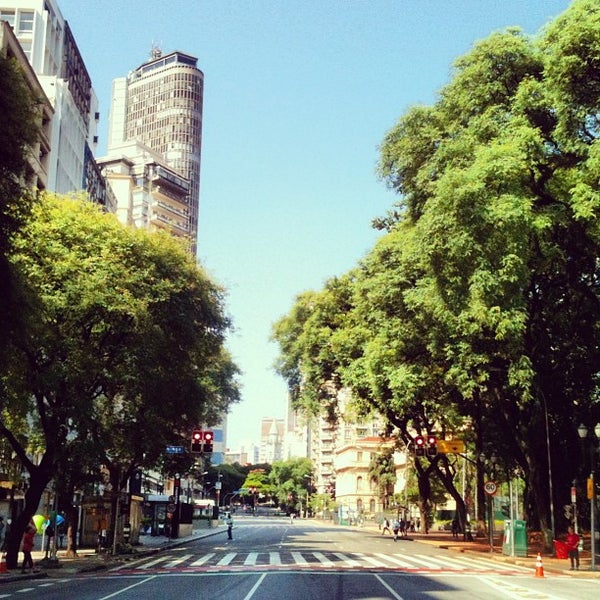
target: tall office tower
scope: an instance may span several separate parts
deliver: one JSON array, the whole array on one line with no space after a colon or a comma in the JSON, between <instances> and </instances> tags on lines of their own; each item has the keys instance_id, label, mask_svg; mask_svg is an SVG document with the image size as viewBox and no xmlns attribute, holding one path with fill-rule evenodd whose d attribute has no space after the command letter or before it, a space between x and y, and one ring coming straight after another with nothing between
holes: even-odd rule
<instances>
[{"instance_id":1,"label":"tall office tower","mask_svg":"<svg viewBox=\"0 0 600 600\"><path fill-rule=\"evenodd\" d=\"M0 19L8 22L21 46L54 110L52 121L47 186L50 191L65 193L84 189L89 191L94 200L108 205L105 186L97 178L99 174L93 159L97 143L97 128L99 117L97 102L87 70L68 23L62 15L56 0L0 0Z\"/></svg>"},{"instance_id":2,"label":"tall office tower","mask_svg":"<svg viewBox=\"0 0 600 600\"><path fill-rule=\"evenodd\" d=\"M203 74L197 67L197 59L178 51L163 55L161 51L154 47L151 59L125 77L114 80L109 122L108 154L125 142L140 141L162 157L166 164L188 180L187 213L191 251L195 254L197 242L201 154L203 93Z\"/></svg>"}]
</instances>

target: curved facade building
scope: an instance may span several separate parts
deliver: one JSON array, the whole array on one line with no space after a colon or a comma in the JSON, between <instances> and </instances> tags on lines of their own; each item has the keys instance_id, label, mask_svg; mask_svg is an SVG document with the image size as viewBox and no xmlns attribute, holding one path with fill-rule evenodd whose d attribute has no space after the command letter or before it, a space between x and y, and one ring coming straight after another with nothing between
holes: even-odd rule
<instances>
[{"instance_id":1,"label":"curved facade building","mask_svg":"<svg viewBox=\"0 0 600 600\"><path fill-rule=\"evenodd\" d=\"M167 165L188 180L189 188L186 205L191 251L196 254L198 224L204 75L198 68L196 57L177 51L165 55L155 49L151 60L143 64L126 77L114 80L109 126L108 153L125 142L140 141L162 157Z\"/></svg>"}]
</instances>

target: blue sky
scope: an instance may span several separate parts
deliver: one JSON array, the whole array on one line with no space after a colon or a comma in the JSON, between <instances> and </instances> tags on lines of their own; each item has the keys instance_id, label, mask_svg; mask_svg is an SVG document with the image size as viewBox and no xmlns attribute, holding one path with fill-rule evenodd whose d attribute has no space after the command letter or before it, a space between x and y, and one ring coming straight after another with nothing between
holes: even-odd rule
<instances>
[{"instance_id":1,"label":"blue sky","mask_svg":"<svg viewBox=\"0 0 600 600\"><path fill-rule=\"evenodd\" d=\"M243 401L230 413L228 446L233 450L258 437L261 417L284 417L287 397L285 385L272 369L278 348L268 341L272 323L289 311L297 294L308 289L321 289L325 281L354 267L380 235L369 226L373 218L384 214L395 198L375 176L378 148L385 134L411 105L433 103L440 88L449 81L453 61L495 30L515 25L532 34L569 6L566 0L130 0L58 0L63 16L69 21L100 101L101 122L99 155L105 151L112 79L123 76L147 60L153 42L167 52L178 50L197 56L205 81L199 237L199 259L212 276L228 289L228 309L236 328L227 343L242 371Z\"/></svg>"}]
</instances>

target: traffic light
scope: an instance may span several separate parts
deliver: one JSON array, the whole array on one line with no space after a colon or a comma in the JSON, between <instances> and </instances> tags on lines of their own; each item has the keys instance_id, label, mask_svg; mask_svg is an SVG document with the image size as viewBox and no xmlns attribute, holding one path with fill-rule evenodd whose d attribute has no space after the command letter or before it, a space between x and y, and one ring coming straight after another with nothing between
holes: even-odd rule
<instances>
[{"instance_id":1,"label":"traffic light","mask_svg":"<svg viewBox=\"0 0 600 600\"><path fill-rule=\"evenodd\" d=\"M431 457L436 456L437 454L437 439L434 435L429 435L427 438L427 455Z\"/></svg>"},{"instance_id":2,"label":"traffic light","mask_svg":"<svg viewBox=\"0 0 600 600\"><path fill-rule=\"evenodd\" d=\"M415 445L415 455L418 456L425 456L425 441L424 437L420 435L416 437L414 441Z\"/></svg>"},{"instance_id":3,"label":"traffic light","mask_svg":"<svg viewBox=\"0 0 600 600\"><path fill-rule=\"evenodd\" d=\"M193 430L191 437L191 453L200 453L202 450L202 430Z\"/></svg>"},{"instance_id":4,"label":"traffic light","mask_svg":"<svg viewBox=\"0 0 600 600\"><path fill-rule=\"evenodd\" d=\"M212 431L203 431L203 442L202 451L205 453L213 453L213 445L214 435Z\"/></svg>"}]
</instances>

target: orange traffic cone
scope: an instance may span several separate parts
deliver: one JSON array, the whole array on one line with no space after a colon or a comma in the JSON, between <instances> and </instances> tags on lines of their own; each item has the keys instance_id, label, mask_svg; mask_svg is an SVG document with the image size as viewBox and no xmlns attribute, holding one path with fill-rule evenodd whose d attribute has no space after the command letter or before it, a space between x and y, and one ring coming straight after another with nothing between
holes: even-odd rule
<instances>
[{"instance_id":1,"label":"orange traffic cone","mask_svg":"<svg viewBox=\"0 0 600 600\"><path fill-rule=\"evenodd\" d=\"M8 571L6 563L6 555L3 551L3 553L1 553L0 564L0 573L3 573Z\"/></svg>"},{"instance_id":2,"label":"orange traffic cone","mask_svg":"<svg viewBox=\"0 0 600 600\"><path fill-rule=\"evenodd\" d=\"M536 560L536 564L535 577L544 577L544 573L542 561L541 554L538 552Z\"/></svg>"}]
</instances>

